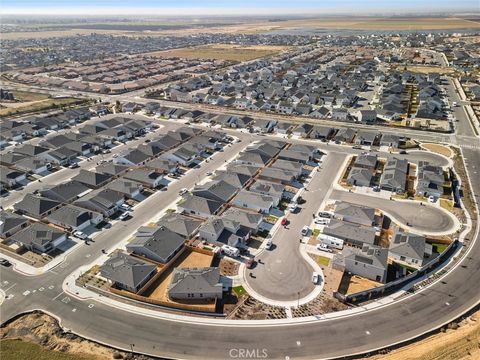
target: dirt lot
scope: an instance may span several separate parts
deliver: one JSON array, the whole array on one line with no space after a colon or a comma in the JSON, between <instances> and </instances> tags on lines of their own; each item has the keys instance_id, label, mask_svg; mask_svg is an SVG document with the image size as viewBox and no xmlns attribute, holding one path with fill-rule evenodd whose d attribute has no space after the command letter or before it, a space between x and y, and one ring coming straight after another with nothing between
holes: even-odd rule
<instances>
[{"instance_id":1,"label":"dirt lot","mask_svg":"<svg viewBox=\"0 0 480 360\"><path fill-rule=\"evenodd\" d=\"M427 143L429 144L422 144L422 147L428 150L438 154L443 155L449 158L452 157L453 153L452 152L448 147L437 144L431 144Z\"/></svg>"},{"instance_id":2,"label":"dirt lot","mask_svg":"<svg viewBox=\"0 0 480 360\"><path fill-rule=\"evenodd\" d=\"M394 350L387 354L376 355L367 359L374 360L472 360L480 358L480 312L477 312L469 318L460 323L457 329L450 329L443 333L439 333L431 336L423 340L401 348Z\"/></svg>"},{"instance_id":3,"label":"dirt lot","mask_svg":"<svg viewBox=\"0 0 480 360\"><path fill-rule=\"evenodd\" d=\"M446 74L451 74L455 71L451 68L436 66L407 66L407 71L408 71L425 74L431 73Z\"/></svg>"},{"instance_id":4,"label":"dirt lot","mask_svg":"<svg viewBox=\"0 0 480 360\"><path fill-rule=\"evenodd\" d=\"M376 282L369 279L368 279L354 275L350 277L348 275L344 275L343 280L343 282L348 281L348 286L346 292L346 294L351 294L369 289L383 285L382 283ZM344 286L344 284L341 285Z\"/></svg>"},{"instance_id":5,"label":"dirt lot","mask_svg":"<svg viewBox=\"0 0 480 360\"><path fill-rule=\"evenodd\" d=\"M275 54L288 49L290 47L284 46L245 46L226 44L213 44L215 45L210 45L186 48L150 53L150 55L170 57L174 57L191 58L195 59L199 58L208 59L214 59L238 61L246 61L258 58L260 58Z\"/></svg>"},{"instance_id":6,"label":"dirt lot","mask_svg":"<svg viewBox=\"0 0 480 360\"><path fill-rule=\"evenodd\" d=\"M36 101L31 101L19 103L2 103L2 106L6 106L0 109L0 116L4 116L17 115L36 112L41 111L52 109L59 108L63 106L67 106L83 102L83 101L78 99L72 98L61 98L51 99L47 98L42 100Z\"/></svg>"},{"instance_id":7,"label":"dirt lot","mask_svg":"<svg viewBox=\"0 0 480 360\"><path fill-rule=\"evenodd\" d=\"M116 352L122 358L128 358L128 354L119 352L113 349L106 347L97 344L68 333L64 333L55 319L47 315L40 313L33 313L24 316L16 320L1 328L0 333L1 344L5 339L12 339L5 347L2 343L0 359L22 360L27 358L21 354L28 354L32 349L11 341L14 339L20 339L27 342L41 345L47 354L42 353L38 354L30 359L41 359L43 354L45 359L112 359ZM62 357L63 353L71 355L67 357Z\"/></svg>"},{"instance_id":8,"label":"dirt lot","mask_svg":"<svg viewBox=\"0 0 480 360\"><path fill-rule=\"evenodd\" d=\"M187 250L172 264L152 286L144 295L149 298L172 303L172 307L176 302L168 297L167 291L172 279L173 271L176 268L208 267L211 265L213 257L210 255L189 251ZM215 307L215 303L213 301L211 306ZM205 307L204 302L201 307Z\"/></svg>"}]
</instances>

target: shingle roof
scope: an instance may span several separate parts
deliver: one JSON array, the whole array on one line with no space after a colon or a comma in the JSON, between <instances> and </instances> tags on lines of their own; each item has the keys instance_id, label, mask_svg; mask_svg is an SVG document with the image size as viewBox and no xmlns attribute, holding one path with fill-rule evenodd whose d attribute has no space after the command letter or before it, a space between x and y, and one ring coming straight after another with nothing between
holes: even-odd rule
<instances>
[{"instance_id":1,"label":"shingle roof","mask_svg":"<svg viewBox=\"0 0 480 360\"><path fill-rule=\"evenodd\" d=\"M47 212L60 205L60 202L59 202L31 194L26 194L22 200L18 202L13 206L15 210L23 212L34 216L39 217Z\"/></svg>"}]
</instances>

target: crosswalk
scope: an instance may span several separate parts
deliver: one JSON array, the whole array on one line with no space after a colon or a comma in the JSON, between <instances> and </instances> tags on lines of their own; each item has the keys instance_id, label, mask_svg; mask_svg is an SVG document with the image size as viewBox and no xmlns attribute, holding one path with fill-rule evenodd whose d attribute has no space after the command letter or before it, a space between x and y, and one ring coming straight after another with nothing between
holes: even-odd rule
<instances>
[{"instance_id":1,"label":"crosswalk","mask_svg":"<svg viewBox=\"0 0 480 360\"><path fill-rule=\"evenodd\" d=\"M460 147L463 148L478 150L480 150L480 145L475 145L465 144L461 144Z\"/></svg>"}]
</instances>

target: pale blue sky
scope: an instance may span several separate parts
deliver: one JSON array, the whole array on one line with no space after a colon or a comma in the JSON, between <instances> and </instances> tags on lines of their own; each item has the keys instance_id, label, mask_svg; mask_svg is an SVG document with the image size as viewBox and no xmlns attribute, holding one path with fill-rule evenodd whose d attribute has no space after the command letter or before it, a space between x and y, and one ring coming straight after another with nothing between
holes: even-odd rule
<instances>
[{"instance_id":1,"label":"pale blue sky","mask_svg":"<svg viewBox=\"0 0 480 360\"><path fill-rule=\"evenodd\" d=\"M427 12L480 10L480 0L385 0L270 0L233 0L227 1L207 0L96 0L0 0L3 13L19 12L46 13L58 13L64 11L70 12L71 10L96 13L125 14L151 13L170 15L177 14L181 15L194 14L228 14L233 15L243 13L260 14L268 14L311 13L312 11L320 13L351 12L357 13L380 12L402 12L416 11Z\"/></svg>"}]
</instances>

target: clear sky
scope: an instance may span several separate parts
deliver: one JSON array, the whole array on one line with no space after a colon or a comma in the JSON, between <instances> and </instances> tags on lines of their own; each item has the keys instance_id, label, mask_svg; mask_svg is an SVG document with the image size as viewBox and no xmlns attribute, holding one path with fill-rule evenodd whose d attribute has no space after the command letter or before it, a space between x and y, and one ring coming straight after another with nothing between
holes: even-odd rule
<instances>
[{"instance_id":1,"label":"clear sky","mask_svg":"<svg viewBox=\"0 0 480 360\"><path fill-rule=\"evenodd\" d=\"M251 15L280 14L286 14L339 13L350 13L389 12L402 13L416 11L437 13L443 11L469 11L476 10L480 12L480 0L342 0L230 0L226 1L210 0L75 0L0 0L1 9L0 13L6 14L17 13L27 13L41 15L68 13L73 15L86 13L102 15L132 14L171 15L198 15L219 14L224 15L247 14Z\"/></svg>"}]
</instances>

